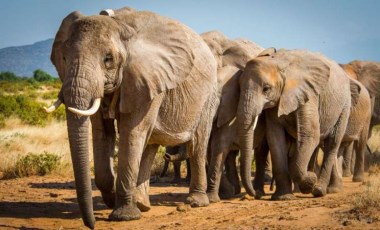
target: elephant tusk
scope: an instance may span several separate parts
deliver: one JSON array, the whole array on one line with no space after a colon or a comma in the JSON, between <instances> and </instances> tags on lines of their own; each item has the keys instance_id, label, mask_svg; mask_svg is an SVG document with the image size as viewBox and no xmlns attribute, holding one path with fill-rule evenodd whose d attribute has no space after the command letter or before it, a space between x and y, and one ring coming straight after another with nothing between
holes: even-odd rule
<instances>
[{"instance_id":1,"label":"elephant tusk","mask_svg":"<svg viewBox=\"0 0 380 230\"><path fill-rule=\"evenodd\" d=\"M254 131L257 125L258 120L258 116L256 116L254 122L253 127L253 131Z\"/></svg>"},{"instance_id":2,"label":"elephant tusk","mask_svg":"<svg viewBox=\"0 0 380 230\"><path fill-rule=\"evenodd\" d=\"M85 116L90 116L96 113L98 110L100 106L101 100L101 98L96 98L91 108L87 110L80 110L75 108L69 107L68 106L68 110L69 110L74 113L78 115Z\"/></svg>"},{"instance_id":3,"label":"elephant tusk","mask_svg":"<svg viewBox=\"0 0 380 230\"><path fill-rule=\"evenodd\" d=\"M50 113L56 110L62 103L63 102L59 99L57 99L54 103L53 105L52 105L48 108L44 106L45 107L43 107L46 113Z\"/></svg>"}]
</instances>

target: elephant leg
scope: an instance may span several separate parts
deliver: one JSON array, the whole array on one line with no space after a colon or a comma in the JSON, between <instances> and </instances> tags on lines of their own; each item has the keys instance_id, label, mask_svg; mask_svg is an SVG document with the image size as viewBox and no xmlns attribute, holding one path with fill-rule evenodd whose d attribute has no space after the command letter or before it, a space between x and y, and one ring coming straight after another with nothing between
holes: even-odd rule
<instances>
[{"instance_id":1,"label":"elephant leg","mask_svg":"<svg viewBox=\"0 0 380 230\"><path fill-rule=\"evenodd\" d=\"M229 148L232 142L233 142L233 138L229 137L234 133L226 126L221 126L218 130L214 130L213 134L210 141L211 143L210 151L211 153L208 170L208 183L207 194L210 202L213 203L221 201L219 195L222 173L223 175L223 169L225 161L229 152ZM227 188L223 188L224 191L229 190L229 185L227 185ZM227 183L229 184L228 181L224 181L223 186Z\"/></svg>"},{"instance_id":2,"label":"elephant leg","mask_svg":"<svg viewBox=\"0 0 380 230\"><path fill-rule=\"evenodd\" d=\"M191 170L190 163L189 159L186 159L187 174L186 178L186 182L189 183L191 179Z\"/></svg>"},{"instance_id":3,"label":"elephant leg","mask_svg":"<svg viewBox=\"0 0 380 230\"><path fill-rule=\"evenodd\" d=\"M352 175L351 170L351 164L354 148L353 150L354 142L352 142L347 146L345 147L343 153L342 170L343 177L349 177Z\"/></svg>"},{"instance_id":4,"label":"elephant leg","mask_svg":"<svg viewBox=\"0 0 380 230\"><path fill-rule=\"evenodd\" d=\"M172 181L170 182L173 183L180 183L181 181L181 170L180 172L181 165L181 161L173 161L172 164L173 162L174 173L174 177Z\"/></svg>"},{"instance_id":5,"label":"elephant leg","mask_svg":"<svg viewBox=\"0 0 380 230\"><path fill-rule=\"evenodd\" d=\"M222 199L228 199L233 197L235 193L235 189L233 185L230 182L225 173L222 173L220 182L219 191L219 197Z\"/></svg>"},{"instance_id":6,"label":"elephant leg","mask_svg":"<svg viewBox=\"0 0 380 230\"><path fill-rule=\"evenodd\" d=\"M239 194L241 191L241 187L238 173L236 163L236 159L239 153L239 151L235 151L237 150L233 151L230 151L230 152L227 156L225 163L226 175L229 181L232 185L234 188L234 195Z\"/></svg>"},{"instance_id":7,"label":"elephant leg","mask_svg":"<svg viewBox=\"0 0 380 230\"><path fill-rule=\"evenodd\" d=\"M284 129L277 119L270 119L270 117L267 117L266 122L266 126L267 130L266 134L267 136L268 144L271 154L271 158L273 166L273 175L276 180L276 188L275 192L272 196L272 200L284 200L295 199L295 197L292 193L292 185L288 169L287 143L286 138L286 134ZM273 116L277 117L276 113L273 114Z\"/></svg>"},{"instance_id":8,"label":"elephant leg","mask_svg":"<svg viewBox=\"0 0 380 230\"><path fill-rule=\"evenodd\" d=\"M338 155L332 169L330 180L329 184L327 188L327 193L336 193L342 190L343 186L342 175L342 168L344 151L345 151L347 146L341 146L339 149Z\"/></svg>"},{"instance_id":9,"label":"elephant leg","mask_svg":"<svg viewBox=\"0 0 380 230\"><path fill-rule=\"evenodd\" d=\"M325 154L324 155L322 166L320 171L320 175L318 181L314 187L312 193L316 197L320 197L326 195L327 191L327 187L330 181L331 175L332 170L337 158L337 154L346 129L347 124L349 115L349 109L345 108L342 112L337 123L332 132L326 139L324 143L323 149Z\"/></svg>"},{"instance_id":10,"label":"elephant leg","mask_svg":"<svg viewBox=\"0 0 380 230\"><path fill-rule=\"evenodd\" d=\"M319 145L314 151L308 165L308 171L316 173L317 169L318 158L319 148L320 150Z\"/></svg>"},{"instance_id":11,"label":"elephant leg","mask_svg":"<svg viewBox=\"0 0 380 230\"><path fill-rule=\"evenodd\" d=\"M115 176L113 168L113 160L115 149L116 132L115 131L114 119L103 119L102 115L100 111L99 111L91 117L92 130L93 140L93 146L95 179L95 183L97 187L101 192L102 198L107 207L113 208L115 204L115 190L114 186Z\"/></svg>"},{"instance_id":12,"label":"elephant leg","mask_svg":"<svg viewBox=\"0 0 380 230\"><path fill-rule=\"evenodd\" d=\"M138 178L137 183L136 198L137 206L140 210L141 211L145 212L150 210L149 191L151 168L152 165L156 154L159 147L159 145L148 145L144 151L142 157L140 165Z\"/></svg>"},{"instance_id":13,"label":"elephant leg","mask_svg":"<svg viewBox=\"0 0 380 230\"><path fill-rule=\"evenodd\" d=\"M211 203L219 202L220 200L219 194L221 179L223 172L223 168L226 157L228 153L228 147L214 145L216 146L212 146L211 160L210 161L208 171L207 195Z\"/></svg>"},{"instance_id":14,"label":"elephant leg","mask_svg":"<svg viewBox=\"0 0 380 230\"><path fill-rule=\"evenodd\" d=\"M164 177L166 175L169 165L169 160L164 159L164 164L163 169L160 175L160 177Z\"/></svg>"},{"instance_id":15,"label":"elephant leg","mask_svg":"<svg viewBox=\"0 0 380 230\"><path fill-rule=\"evenodd\" d=\"M256 199L260 199L261 197L265 195L264 189L265 179L266 170L268 158L269 149L267 141L263 141L260 145L259 147L255 148L254 152L256 169L254 180L254 188L256 192Z\"/></svg>"},{"instance_id":16,"label":"elephant leg","mask_svg":"<svg viewBox=\"0 0 380 230\"><path fill-rule=\"evenodd\" d=\"M364 178L363 179L364 173L365 155L367 142L368 136L368 130L364 129L362 132L360 137L359 140L355 141L354 146L356 154L355 164L354 169L353 182L362 182Z\"/></svg>"},{"instance_id":17,"label":"elephant leg","mask_svg":"<svg viewBox=\"0 0 380 230\"><path fill-rule=\"evenodd\" d=\"M188 143L187 148L189 158L190 162L191 172L191 179L190 183L189 196L185 202L189 204L193 207L200 207L209 205L209 199L206 193L207 187L207 182L206 163L208 142L209 142L212 125L212 121L218 105L216 95L212 95L208 100L208 101L205 105L206 110L201 114L200 121L197 126L192 140Z\"/></svg>"},{"instance_id":18,"label":"elephant leg","mask_svg":"<svg viewBox=\"0 0 380 230\"><path fill-rule=\"evenodd\" d=\"M135 196L137 183L142 156L152 131L158 115L159 107L162 101L162 97L158 96L147 105L139 107L139 109L132 113L122 114L120 117L120 134L118 172L116 182L116 204L112 213L110 214L109 219L118 221L140 219L141 217L141 212L137 205Z\"/></svg>"},{"instance_id":19,"label":"elephant leg","mask_svg":"<svg viewBox=\"0 0 380 230\"><path fill-rule=\"evenodd\" d=\"M318 106L317 107L318 102L311 100L304 105L300 107L296 113L297 127L297 140L296 142L297 150L290 154L289 165L289 169L291 177L294 183L297 183L299 188L302 193L311 193L314 186L317 181L317 177L315 173L311 171L308 171L308 165L312 156L320 141L320 126Z\"/></svg>"}]
</instances>

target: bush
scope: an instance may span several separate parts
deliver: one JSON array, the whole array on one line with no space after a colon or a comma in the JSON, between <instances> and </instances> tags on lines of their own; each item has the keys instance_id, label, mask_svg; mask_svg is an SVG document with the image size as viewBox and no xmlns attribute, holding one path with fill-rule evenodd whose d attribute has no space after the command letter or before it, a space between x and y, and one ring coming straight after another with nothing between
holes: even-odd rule
<instances>
[{"instance_id":1,"label":"bush","mask_svg":"<svg viewBox=\"0 0 380 230\"><path fill-rule=\"evenodd\" d=\"M15 73L10 72L6 71L8 72L1 72L0 75L0 80L3 81L16 81L21 79L14 74Z\"/></svg>"},{"instance_id":2,"label":"bush","mask_svg":"<svg viewBox=\"0 0 380 230\"><path fill-rule=\"evenodd\" d=\"M36 69L38 70L35 70L33 75L33 79L39 82L51 81L55 81L56 79L52 76L46 72L40 69Z\"/></svg>"},{"instance_id":3,"label":"bush","mask_svg":"<svg viewBox=\"0 0 380 230\"><path fill-rule=\"evenodd\" d=\"M25 177L36 175L42 176L50 173L54 170L57 169L60 164L61 157L55 154L51 153L45 151L43 154L28 153L27 155L21 157L16 161L15 165L5 170L4 174L3 179L7 179Z\"/></svg>"}]
</instances>

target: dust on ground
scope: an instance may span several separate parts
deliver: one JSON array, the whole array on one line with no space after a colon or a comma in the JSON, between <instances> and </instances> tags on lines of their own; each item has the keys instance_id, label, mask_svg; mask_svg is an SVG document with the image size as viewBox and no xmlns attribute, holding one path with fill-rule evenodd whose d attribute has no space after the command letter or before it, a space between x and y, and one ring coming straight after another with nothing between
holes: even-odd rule
<instances>
[{"instance_id":1,"label":"dust on ground","mask_svg":"<svg viewBox=\"0 0 380 230\"><path fill-rule=\"evenodd\" d=\"M350 178L344 178L344 190L337 194L330 194L321 198L314 198L310 195L296 194L298 200L288 201L271 201L269 187L266 185L267 196L262 200L244 199L244 193L232 199L223 201L200 208L190 208L183 205L189 189L186 184L174 186L164 182L158 182L151 185L150 196L152 207L150 211L143 213L140 220L125 222L108 222L108 216L111 211L103 203L98 190L93 186L94 213L97 221L96 229L380 229L380 220L373 216L367 216L352 208L352 200L355 195L363 190L363 183L352 183ZM74 183L72 178L65 178L54 176L46 176L7 180L0 180L0 229L85 229L81 219L77 203Z\"/></svg>"}]
</instances>

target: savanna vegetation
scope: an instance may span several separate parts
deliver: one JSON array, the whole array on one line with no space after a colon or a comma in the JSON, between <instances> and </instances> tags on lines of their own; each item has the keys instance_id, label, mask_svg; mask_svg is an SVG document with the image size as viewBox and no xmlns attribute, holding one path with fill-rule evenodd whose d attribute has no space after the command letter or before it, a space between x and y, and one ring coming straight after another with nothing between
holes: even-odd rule
<instances>
[{"instance_id":1,"label":"savanna vegetation","mask_svg":"<svg viewBox=\"0 0 380 230\"><path fill-rule=\"evenodd\" d=\"M31 77L24 77L18 76L11 72L0 72L0 178L6 179L36 175L55 174L70 176L72 175L72 170L68 140L67 139L67 130L65 122L65 106L60 106L54 113L48 114L43 109L44 106L50 106L56 99L61 87L61 81L45 72L37 68ZM158 175L163 166L163 156L166 148L161 147L152 170L152 175ZM117 160L117 152L116 152L115 162Z\"/></svg>"}]
</instances>

